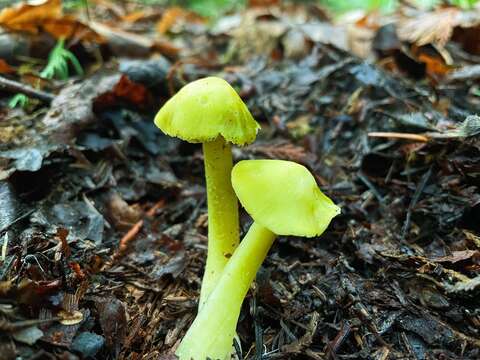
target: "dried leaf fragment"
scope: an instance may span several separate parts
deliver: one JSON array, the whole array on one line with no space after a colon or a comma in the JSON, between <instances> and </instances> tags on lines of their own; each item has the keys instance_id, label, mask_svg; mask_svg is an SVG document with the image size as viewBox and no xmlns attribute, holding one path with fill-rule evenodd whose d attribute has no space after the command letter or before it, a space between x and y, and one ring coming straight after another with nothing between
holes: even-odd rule
<instances>
[{"instance_id":1,"label":"dried leaf fragment","mask_svg":"<svg viewBox=\"0 0 480 360\"><path fill-rule=\"evenodd\" d=\"M27 32L37 34L44 30L57 38L77 38L100 43L104 40L87 25L84 24L73 16L69 15L64 15L62 11L62 0L47 0L39 4L21 3L16 6L3 9L0 13L0 25L10 30Z\"/></svg>"},{"instance_id":2,"label":"dried leaf fragment","mask_svg":"<svg viewBox=\"0 0 480 360\"><path fill-rule=\"evenodd\" d=\"M15 72L15 71L5 60L1 59L0 60L0 74L10 74Z\"/></svg>"},{"instance_id":3,"label":"dried leaf fragment","mask_svg":"<svg viewBox=\"0 0 480 360\"><path fill-rule=\"evenodd\" d=\"M64 311L66 310L62 310L58 312L57 316L61 318L62 319L58 321L64 325L74 325L78 324L83 321L83 313L77 310L70 312Z\"/></svg>"},{"instance_id":4,"label":"dried leaf fragment","mask_svg":"<svg viewBox=\"0 0 480 360\"><path fill-rule=\"evenodd\" d=\"M430 13L421 13L416 16L399 22L397 33L400 39L415 43L419 46L434 43L443 46L445 45L452 35L453 29L458 23L458 17L459 10L455 8L443 8Z\"/></svg>"},{"instance_id":5,"label":"dried leaf fragment","mask_svg":"<svg viewBox=\"0 0 480 360\"><path fill-rule=\"evenodd\" d=\"M62 15L61 0L47 0L40 4L36 5L25 3L21 3L13 7L3 9L0 13L0 25L11 30L21 31L25 31L33 33L38 33L40 24L45 20L58 18Z\"/></svg>"},{"instance_id":6,"label":"dried leaf fragment","mask_svg":"<svg viewBox=\"0 0 480 360\"><path fill-rule=\"evenodd\" d=\"M13 333L12 335L15 340L23 343L28 345L32 345L36 343L36 341L40 339L44 334L37 326L31 326L20 330Z\"/></svg>"},{"instance_id":7,"label":"dried leaf fragment","mask_svg":"<svg viewBox=\"0 0 480 360\"><path fill-rule=\"evenodd\" d=\"M167 33L174 25L180 21L184 21L194 23L200 23L205 22L203 18L195 13L180 7L175 6L166 9L162 15L162 17L156 26L157 31L161 34Z\"/></svg>"}]
</instances>

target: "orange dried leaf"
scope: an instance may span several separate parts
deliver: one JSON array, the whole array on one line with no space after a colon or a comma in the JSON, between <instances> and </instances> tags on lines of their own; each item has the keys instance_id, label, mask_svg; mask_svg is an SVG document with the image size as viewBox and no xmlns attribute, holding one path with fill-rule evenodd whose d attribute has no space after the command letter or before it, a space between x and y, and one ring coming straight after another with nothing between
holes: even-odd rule
<instances>
[{"instance_id":1,"label":"orange dried leaf","mask_svg":"<svg viewBox=\"0 0 480 360\"><path fill-rule=\"evenodd\" d=\"M144 107L150 100L150 95L147 89L142 85L131 81L127 76L123 75L120 80L115 86L113 90L114 95L118 98L127 101L140 107Z\"/></svg>"},{"instance_id":2,"label":"orange dried leaf","mask_svg":"<svg viewBox=\"0 0 480 360\"><path fill-rule=\"evenodd\" d=\"M21 3L15 6L3 9L0 13L0 25L11 30L21 31L25 31L33 33L38 33L40 24L45 20L59 18L62 13L61 0L48 0L39 5L32 5L25 3Z\"/></svg>"},{"instance_id":3,"label":"orange dried leaf","mask_svg":"<svg viewBox=\"0 0 480 360\"><path fill-rule=\"evenodd\" d=\"M74 38L98 42L102 42L102 38L86 25L76 19L75 17L62 14L62 5L61 0L48 0L38 5L34 5L23 3L17 6L5 9L0 12L0 25L14 31L23 31L36 34L42 30L46 31L57 38Z\"/></svg>"},{"instance_id":4,"label":"orange dried leaf","mask_svg":"<svg viewBox=\"0 0 480 360\"><path fill-rule=\"evenodd\" d=\"M1 59L0 60L0 74L7 74L14 73L15 71L5 60Z\"/></svg>"},{"instance_id":5,"label":"orange dried leaf","mask_svg":"<svg viewBox=\"0 0 480 360\"><path fill-rule=\"evenodd\" d=\"M356 26L373 30L377 30L380 27L379 18L378 14L374 13L369 13L357 20L355 23Z\"/></svg>"},{"instance_id":6,"label":"orange dried leaf","mask_svg":"<svg viewBox=\"0 0 480 360\"><path fill-rule=\"evenodd\" d=\"M426 69L427 73L431 76L443 76L447 74L450 70L450 69L445 63L443 60L437 57L426 55L428 54L420 54L418 57L419 61L420 61L426 64Z\"/></svg>"},{"instance_id":7,"label":"orange dried leaf","mask_svg":"<svg viewBox=\"0 0 480 360\"><path fill-rule=\"evenodd\" d=\"M71 270L72 269L75 273L78 279L82 280L85 279L86 275L85 274L78 263L76 262L72 262L68 264Z\"/></svg>"},{"instance_id":8,"label":"orange dried leaf","mask_svg":"<svg viewBox=\"0 0 480 360\"><path fill-rule=\"evenodd\" d=\"M150 217L154 217L157 210L162 208L164 207L166 202L165 199L161 199L152 207L146 212L146 215Z\"/></svg>"},{"instance_id":9,"label":"orange dried leaf","mask_svg":"<svg viewBox=\"0 0 480 360\"><path fill-rule=\"evenodd\" d=\"M166 9L163 14L156 26L157 31L162 34L164 34L170 30L178 21L185 21L193 23L201 23L205 20L200 16L193 12L186 10L180 7L171 7Z\"/></svg>"},{"instance_id":10,"label":"orange dried leaf","mask_svg":"<svg viewBox=\"0 0 480 360\"><path fill-rule=\"evenodd\" d=\"M96 110L114 107L119 103L128 103L143 108L147 107L152 102L152 96L148 89L141 85L130 80L126 75L122 75L110 91L107 91L96 97L93 105Z\"/></svg>"},{"instance_id":11,"label":"orange dried leaf","mask_svg":"<svg viewBox=\"0 0 480 360\"><path fill-rule=\"evenodd\" d=\"M62 252L66 258L70 257L71 253L71 250L67 241L67 237L69 233L69 231L65 228L58 227L56 235L60 243Z\"/></svg>"},{"instance_id":12,"label":"orange dried leaf","mask_svg":"<svg viewBox=\"0 0 480 360\"><path fill-rule=\"evenodd\" d=\"M62 17L57 19L45 19L41 25L43 29L52 35L57 38L75 38L97 43L103 43L104 39L90 28L90 27L82 23L73 17L66 15Z\"/></svg>"},{"instance_id":13,"label":"orange dried leaf","mask_svg":"<svg viewBox=\"0 0 480 360\"><path fill-rule=\"evenodd\" d=\"M162 54L171 59L172 59L176 58L180 50L179 48L174 45L170 42L165 40L156 40L152 47L152 50L156 51Z\"/></svg>"},{"instance_id":14,"label":"orange dried leaf","mask_svg":"<svg viewBox=\"0 0 480 360\"><path fill-rule=\"evenodd\" d=\"M129 246L134 240L142 228L145 221L141 220L134 224L128 232L120 239L119 246L116 252L113 254L112 259L115 261L124 256Z\"/></svg>"},{"instance_id":15,"label":"orange dried leaf","mask_svg":"<svg viewBox=\"0 0 480 360\"><path fill-rule=\"evenodd\" d=\"M156 27L158 32L162 34L166 33L176 22L178 17L182 14L183 10L183 9L176 7L171 7L173 8L166 9Z\"/></svg>"},{"instance_id":16,"label":"orange dried leaf","mask_svg":"<svg viewBox=\"0 0 480 360\"><path fill-rule=\"evenodd\" d=\"M122 16L122 20L130 23L134 23L140 20L145 18L147 15L144 10L140 10L128 14L124 16Z\"/></svg>"}]
</instances>

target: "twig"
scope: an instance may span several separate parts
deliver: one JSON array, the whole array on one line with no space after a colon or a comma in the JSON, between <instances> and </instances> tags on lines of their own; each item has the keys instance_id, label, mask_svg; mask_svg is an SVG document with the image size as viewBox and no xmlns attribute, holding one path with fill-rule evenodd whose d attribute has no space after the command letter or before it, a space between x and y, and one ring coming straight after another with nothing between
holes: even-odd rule
<instances>
[{"instance_id":1,"label":"twig","mask_svg":"<svg viewBox=\"0 0 480 360\"><path fill-rule=\"evenodd\" d=\"M432 167L430 167L428 171L423 175L416 189L408 208L405 220L402 228L401 237L401 241L405 240L408 231L410 227L411 221L411 216L412 212L418 201L431 175L432 171Z\"/></svg>"},{"instance_id":2,"label":"twig","mask_svg":"<svg viewBox=\"0 0 480 360\"><path fill-rule=\"evenodd\" d=\"M252 296L251 311L253 318L254 323L255 343L255 357L254 355L255 360L262 360L263 344L263 330L260 323L258 316L257 300L256 296ZM237 350L237 354L241 354L241 351ZM238 339L235 339L235 343L236 341Z\"/></svg>"},{"instance_id":3,"label":"twig","mask_svg":"<svg viewBox=\"0 0 480 360\"><path fill-rule=\"evenodd\" d=\"M409 133L386 132L369 132L368 135L370 137L380 137L384 138L401 139L416 141L423 142L428 142L429 138L426 136L417 134Z\"/></svg>"},{"instance_id":4,"label":"twig","mask_svg":"<svg viewBox=\"0 0 480 360\"><path fill-rule=\"evenodd\" d=\"M358 178L365 184L377 199L382 206L384 204L384 200L382 196L379 191L378 191L370 180L361 172L358 173Z\"/></svg>"},{"instance_id":5,"label":"twig","mask_svg":"<svg viewBox=\"0 0 480 360\"><path fill-rule=\"evenodd\" d=\"M144 224L144 220L140 220L134 224L124 236L120 240L118 249L115 252L112 257L112 262L108 265L111 265L123 257L127 251L128 248L137 235L140 231ZM165 200L161 199L152 207L146 212L146 217L154 217L157 210L162 208L165 204Z\"/></svg>"},{"instance_id":6,"label":"twig","mask_svg":"<svg viewBox=\"0 0 480 360\"><path fill-rule=\"evenodd\" d=\"M19 216L9 223L2 228L0 228L0 236L9 230L13 225L22 220L31 214L35 211L35 209L31 209L27 211Z\"/></svg>"},{"instance_id":7,"label":"twig","mask_svg":"<svg viewBox=\"0 0 480 360\"><path fill-rule=\"evenodd\" d=\"M146 215L149 217L154 217L157 210L164 207L165 205L165 199L161 199L152 207L146 212Z\"/></svg>"},{"instance_id":8,"label":"twig","mask_svg":"<svg viewBox=\"0 0 480 360\"><path fill-rule=\"evenodd\" d=\"M326 357L327 359L331 358L333 359L337 359L336 354L341 345L343 344L350 334L351 332L351 327L348 321L347 321L342 324L342 327L335 337L332 341L328 343Z\"/></svg>"},{"instance_id":9,"label":"twig","mask_svg":"<svg viewBox=\"0 0 480 360\"><path fill-rule=\"evenodd\" d=\"M27 85L8 79L4 77L0 76L0 89L4 89L9 92L16 93L21 93L30 97L38 99L45 103L50 104L54 98L52 94L39 90L33 88Z\"/></svg>"},{"instance_id":10,"label":"twig","mask_svg":"<svg viewBox=\"0 0 480 360\"><path fill-rule=\"evenodd\" d=\"M140 220L141 221L136 222L130 229L121 239L119 243L119 247L117 251L113 256L113 261L115 261L124 256L124 255L130 244L139 232L143 225L144 221Z\"/></svg>"},{"instance_id":11,"label":"twig","mask_svg":"<svg viewBox=\"0 0 480 360\"><path fill-rule=\"evenodd\" d=\"M3 243L1 249L0 261L3 263L5 261L8 247L9 236L10 232L6 232L4 236L3 237Z\"/></svg>"},{"instance_id":12,"label":"twig","mask_svg":"<svg viewBox=\"0 0 480 360\"><path fill-rule=\"evenodd\" d=\"M11 322L5 319L0 319L0 330L6 332L13 332L30 327L55 321L57 321L61 318L55 317L53 318L46 319L42 319L24 320L15 322Z\"/></svg>"}]
</instances>

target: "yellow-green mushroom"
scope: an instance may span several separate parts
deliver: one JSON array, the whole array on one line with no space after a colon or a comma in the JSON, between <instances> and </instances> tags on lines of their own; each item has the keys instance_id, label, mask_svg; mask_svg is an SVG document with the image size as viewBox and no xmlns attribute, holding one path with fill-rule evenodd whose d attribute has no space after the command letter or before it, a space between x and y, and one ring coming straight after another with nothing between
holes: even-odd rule
<instances>
[{"instance_id":1,"label":"yellow-green mushroom","mask_svg":"<svg viewBox=\"0 0 480 360\"><path fill-rule=\"evenodd\" d=\"M216 77L207 77L190 83L183 87L160 109L155 118L154 122L165 134L193 143L203 143L203 148L207 195L208 219L208 253L200 298L201 307L216 284L221 273L229 258L233 253L239 242L238 203L231 184L232 157L231 144L240 146L253 142L260 127L234 89L223 79Z\"/></svg>"},{"instance_id":2,"label":"yellow-green mushroom","mask_svg":"<svg viewBox=\"0 0 480 360\"><path fill-rule=\"evenodd\" d=\"M317 236L323 233L333 218L340 213L340 208L320 191L313 176L305 167L293 162L278 160L245 160L234 166L232 173L232 185L241 203L254 220L254 222L226 266L216 286L183 339L175 354L182 360L229 359L237 323L243 300L259 268L277 235L290 235L310 237Z\"/></svg>"}]
</instances>

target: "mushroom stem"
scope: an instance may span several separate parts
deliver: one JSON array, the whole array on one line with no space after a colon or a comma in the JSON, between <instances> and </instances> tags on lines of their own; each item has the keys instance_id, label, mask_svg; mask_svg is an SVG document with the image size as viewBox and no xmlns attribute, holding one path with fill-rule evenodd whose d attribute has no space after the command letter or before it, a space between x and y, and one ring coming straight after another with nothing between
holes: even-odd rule
<instances>
[{"instance_id":1,"label":"mushroom stem","mask_svg":"<svg viewBox=\"0 0 480 360\"><path fill-rule=\"evenodd\" d=\"M203 143L204 161L207 192L208 220L208 253L201 291L200 297L199 308L201 308L216 285L221 274L230 257L238 245L239 239L238 202L231 183L231 173L233 165L231 147L220 135L216 140L209 142Z\"/></svg>"},{"instance_id":2,"label":"mushroom stem","mask_svg":"<svg viewBox=\"0 0 480 360\"><path fill-rule=\"evenodd\" d=\"M261 225L254 222L233 255L228 262L216 286L183 339L176 353L180 360L204 360L208 358L216 360L224 360L230 358L233 340L236 332L236 327L242 304L250 286L276 237L274 233Z\"/></svg>"}]
</instances>

